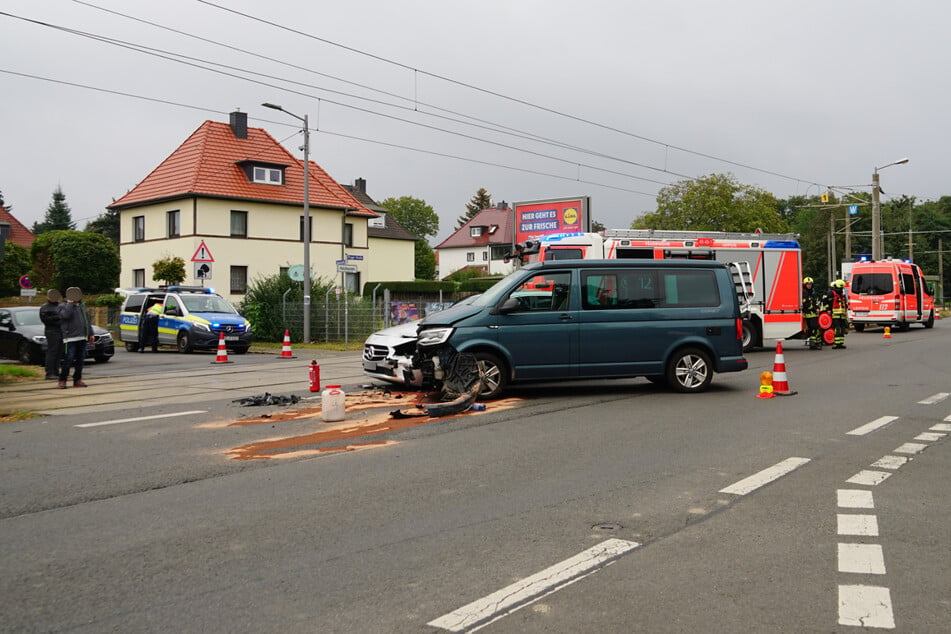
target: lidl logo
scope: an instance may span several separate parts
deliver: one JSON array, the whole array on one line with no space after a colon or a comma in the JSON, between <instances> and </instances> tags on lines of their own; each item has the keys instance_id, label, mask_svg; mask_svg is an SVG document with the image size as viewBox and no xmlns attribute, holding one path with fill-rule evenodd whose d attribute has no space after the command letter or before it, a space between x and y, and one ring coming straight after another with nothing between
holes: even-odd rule
<instances>
[{"instance_id":1,"label":"lidl logo","mask_svg":"<svg viewBox=\"0 0 951 634\"><path fill-rule=\"evenodd\" d=\"M579 220L579 215L577 209L573 207L569 207L564 210L563 215L563 221L565 225L574 225L578 224Z\"/></svg>"}]
</instances>

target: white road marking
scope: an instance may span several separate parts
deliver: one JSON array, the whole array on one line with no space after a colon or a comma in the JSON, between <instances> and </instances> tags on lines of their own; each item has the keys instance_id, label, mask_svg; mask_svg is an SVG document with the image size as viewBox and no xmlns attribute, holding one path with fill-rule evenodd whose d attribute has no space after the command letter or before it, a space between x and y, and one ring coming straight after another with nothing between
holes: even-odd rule
<instances>
[{"instance_id":1,"label":"white road marking","mask_svg":"<svg viewBox=\"0 0 951 634\"><path fill-rule=\"evenodd\" d=\"M895 627L889 588L857 585L840 585L838 601L839 605L839 624L851 626L891 629Z\"/></svg>"},{"instance_id":2,"label":"white road marking","mask_svg":"<svg viewBox=\"0 0 951 634\"><path fill-rule=\"evenodd\" d=\"M837 489L837 503L839 507L846 508L857 508L870 509L874 508L873 496L871 491L847 489Z\"/></svg>"},{"instance_id":3,"label":"white road marking","mask_svg":"<svg viewBox=\"0 0 951 634\"><path fill-rule=\"evenodd\" d=\"M920 434L913 439L914 440L929 442L937 441L946 436L946 434L940 433L925 432Z\"/></svg>"},{"instance_id":4,"label":"white road marking","mask_svg":"<svg viewBox=\"0 0 951 634\"><path fill-rule=\"evenodd\" d=\"M862 536L878 536L879 532L876 515L862 514L837 514L837 531L838 535Z\"/></svg>"},{"instance_id":5,"label":"white road marking","mask_svg":"<svg viewBox=\"0 0 951 634\"><path fill-rule=\"evenodd\" d=\"M946 432L951 432L951 424L939 423L929 428L931 431ZM951 416L944 419L946 421L951 420Z\"/></svg>"},{"instance_id":6,"label":"white road marking","mask_svg":"<svg viewBox=\"0 0 951 634\"><path fill-rule=\"evenodd\" d=\"M882 575L886 573L881 544L838 543L838 571L845 573L874 574Z\"/></svg>"},{"instance_id":7,"label":"white road marking","mask_svg":"<svg viewBox=\"0 0 951 634\"><path fill-rule=\"evenodd\" d=\"M453 632L470 631L475 626L485 625L503 615L530 604L614 562L617 558L638 547L639 543L616 539L609 539L551 567L429 622L428 625Z\"/></svg>"},{"instance_id":8,"label":"white road marking","mask_svg":"<svg viewBox=\"0 0 951 634\"><path fill-rule=\"evenodd\" d=\"M893 456L889 455L881 458L869 466L874 467L892 470L896 470L909 461L909 457L899 456Z\"/></svg>"},{"instance_id":9,"label":"white road marking","mask_svg":"<svg viewBox=\"0 0 951 634\"><path fill-rule=\"evenodd\" d=\"M918 402L918 404L930 405L938 403L947 399L950 394L941 392L943 393L937 393L925 399Z\"/></svg>"},{"instance_id":10,"label":"white road marking","mask_svg":"<svg viewBox=\"0 0 951 634\"><path fill-rule=\"evenodd\" d=\"M917 454L924 450L928 446L920 443L904 443L904 444L895 449L893 453Z\"/></svg>"},{"instance_id":11,"label":"white road marking","mask_svg":"<svg viewBox=\"0 0 951 634\"><path fill-rule=\"evenodd\" d=\"M795 457L791 457L757 473L733 484L719 491L721 493L729 493L739 495L745 495L789 473L810 461L810 459Z\"/></svg>"},{"instance_id":12,"label":"white road marking","mask_svg":"<svg viewBox=\"0 0 951 634\"><path fill-rule=\"evenodd\" d=\"M848 432L847 435L854 435L861 436L872 432L898 419L898 416L884 416Z\"/></svg>"},{"instance_id":13,"label":"white road marking","mask_svg":"<svg viewBox=\"0 0 951 634\"><path fill-rule=\"evenodd\" d=\"M94 423L79 424L74 426L80 428L87 428L142 421L173 417L183 416L197 414L206 413L208 410L193 410L188 411L139 417L131 418L119 419Z\"/></svg>"},{"instance_id":14,"label":"white road marking","mask_svg":"<svg viewBox=\"0 0 951 634\"><path fill-rule=\"evenodd\" d=\"M892 475L891 473L878 471L864 470L858 473L847 480L846 482L853 484L876 486Z\"/></svg>"}]
</instances>

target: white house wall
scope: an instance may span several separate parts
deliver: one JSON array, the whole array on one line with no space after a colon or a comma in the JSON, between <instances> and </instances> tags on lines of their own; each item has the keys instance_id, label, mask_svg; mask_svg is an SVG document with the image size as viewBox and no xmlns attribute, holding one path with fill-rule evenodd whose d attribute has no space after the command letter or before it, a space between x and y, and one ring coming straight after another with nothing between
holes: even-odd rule
<instances>
[{"instance_id":1,"label":"white house wall","mask_svg":"<svg viewBox=\"0 0 951 634\"><path fill-rule=\"evenodd\" d=\"M134 286L134 269L145 269L146 285L158 285L161 281L152 279L152 262L170 257L181 257L186 263L186 284L199 285L191 259L203 240L213 257L212 278L205 283L236 302L243 296L230 294L230 266L248 266L248 285L258 278L277 275L281 268L303 263L303 245L299 238L300 217L304 214L302 207L212 199L184 199L176 202L125 209L120 212L120 254L122 265L119 285L126 287ZM343 212L311 207L310 214L313 227L310 257L314 278L338 282L341 276L336 270L336 261L351 255L363 255L363 260L347 260L347 264L356 265L363 283L375 279L413 279L413 246L411 241L379 241L409 244L408 256L398 249L380 248L380 253L372 252L368 247L366 218L348 216L345 221L353 225L353 247L341 248ZM247 212L247 238L230 238L231 210ZM181 237L169 239L166 234L167 211L179 210ZM134 243L133 220L137 216L144 216L146 240ZM374 265L382 277L370 275Z\"/></svg>"}]
</instances>

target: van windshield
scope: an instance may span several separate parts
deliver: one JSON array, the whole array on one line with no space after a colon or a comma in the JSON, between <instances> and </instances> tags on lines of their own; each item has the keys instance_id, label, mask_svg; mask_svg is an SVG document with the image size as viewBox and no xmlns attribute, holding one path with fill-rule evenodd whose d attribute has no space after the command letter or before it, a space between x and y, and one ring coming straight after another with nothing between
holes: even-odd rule
<instances>
[{"instance_id":1,"label":"van windshield","mask_svg":"<svg viewBox=\"0 0 951 634\"><path fill-rule=\"evenodd\" d=\"M860 295L883 295L892 293L894 290L891 273L861 273L852 275L850 293Z\"/></svg>"},{"instance_id":2,"label":"van windshield","mask_svg":"<svg viewBox=\"0 0 951 634\"><path fill-rule=\"evenodd\" d=\"M181 298L189 312L210 313L220 313L235 314L236 312L232 306L222 297L215 295L182 295Z\"/></svg>"}]
</instances>

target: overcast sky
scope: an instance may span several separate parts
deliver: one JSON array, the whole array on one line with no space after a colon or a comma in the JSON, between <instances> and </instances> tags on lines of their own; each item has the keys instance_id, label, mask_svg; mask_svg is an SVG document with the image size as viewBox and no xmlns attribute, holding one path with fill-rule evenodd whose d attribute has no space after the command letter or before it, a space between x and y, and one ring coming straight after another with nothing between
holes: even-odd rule
<instances>
[{"instance_id":1,"label":"overcast sky","mask_svg":"<svg viewBox=\"0 0 951 634\"><path fill-rule=\"evenodd\" d=\"M373 199L410 195L427 201L441 217L439 239L447 237L477 189L484 186L496 202L588 195L593 218L609 227L627 227L634 217L655 209L655 195L664 184L724 171L781 197L817 194L831 186L868 191L874 169L908 156L911 162L881 172L882 187L888 197L905 194L927 201L950 193L951 113L951 4L947 0L762 2L754 0L692 1L438 0L260 1L238 0L3 0L0 4L0 190L15 216L28 226L42 219L55 187L62 187L79 229L146 176L207 119L225 122L236 108L298 155L302 141L297 120L259 105L270 101L311 120L311 158L343 185L365 177Z\"/></svg>"}]
</instances>

